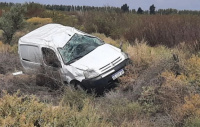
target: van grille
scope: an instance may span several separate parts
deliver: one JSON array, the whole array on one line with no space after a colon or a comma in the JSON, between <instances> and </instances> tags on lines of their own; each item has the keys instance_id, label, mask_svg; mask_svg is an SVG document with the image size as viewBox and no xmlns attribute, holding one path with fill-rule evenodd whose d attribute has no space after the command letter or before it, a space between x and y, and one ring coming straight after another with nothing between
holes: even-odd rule
<instances>
[{"instance_id":1,"label":"van grille","mask_svg":"<svg viewBox=\"0 0 200 127\"><path fill-rule=\"evenodd\" d=\"M120 57L119 57L110 63L106 65L101 68L100 69L101 72L105 72L109 70L121 62L122 58Z\"/></svg>"}]
</instances>

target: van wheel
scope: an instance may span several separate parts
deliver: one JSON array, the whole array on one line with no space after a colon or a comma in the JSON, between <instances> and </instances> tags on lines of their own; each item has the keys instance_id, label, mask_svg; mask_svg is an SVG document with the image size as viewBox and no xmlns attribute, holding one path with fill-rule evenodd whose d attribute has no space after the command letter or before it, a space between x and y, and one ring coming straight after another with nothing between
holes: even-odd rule
<instances>
[{"instance_id":1,"label":"van wheel","mask_svg":"<svg viewBox=\"0 0 200 127\"><path fill-rule=\"evenodd\" d=\"M73 81L69 84L73 87L74 87L75 90L84 90L84 89L80 82L78 81Z\"/></svg>"}]
</instances>

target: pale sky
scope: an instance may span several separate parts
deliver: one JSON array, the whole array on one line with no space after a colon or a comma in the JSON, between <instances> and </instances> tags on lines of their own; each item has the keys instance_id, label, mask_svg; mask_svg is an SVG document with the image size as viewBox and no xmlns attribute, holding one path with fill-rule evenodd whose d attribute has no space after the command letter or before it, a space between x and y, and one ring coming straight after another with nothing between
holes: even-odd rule
<instances>
[{"instance_id":1,"label":"pale sky","mask_svg":"<svg viewBox=\"0 0 200 127\"><path fill-rule=\"evenodd\" d=\"M149 10L149 7L153 4L155 5L156 9L164 9L171 8L181 10L200 10L200 0L0 0L0 2L12 2L16 3L33 2L44 4L53 4L72 5L78 5L83 6L81 5L92 6L108 6L121 7L124 3L128 4L129 8L132 9L138 9L138 7L140 7L144 10Z\"/></svg>"}]
</instances>

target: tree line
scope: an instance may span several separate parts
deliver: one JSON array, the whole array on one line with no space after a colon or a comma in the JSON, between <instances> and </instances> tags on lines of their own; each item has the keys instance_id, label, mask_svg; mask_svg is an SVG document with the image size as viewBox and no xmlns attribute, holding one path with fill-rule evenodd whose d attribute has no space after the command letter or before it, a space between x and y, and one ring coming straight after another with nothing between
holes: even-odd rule
<instances>
[{"instance_id":1,"label":"tree line","mask_svg":"<svg viewBox=\"0 0 200 127\"><path fill-rule=\"evenodd\" d=\"M104 6L104 7L86 6L82 6L64 5L49 5L51 4L44 5L37 3L31 2L23 4L27 6L27 8L30 8L34 10L38 9L41 10L47 9L48 10L65 11L71 12L76 11L84 11L82 12L89 11L102 11L115 12L119 13L122 12L126 13L143 14L157 14L161 15L178 14L185 14L200 15L200 11L188 10L179 10L170 8L168 9L160 9L156 10L156 8L153 3L149 8L149 10L143 10L142 7L138 7L138 9L129 9L129 6L126 4L124 4L120 7ZM14 3L0 2L0 9L7 9L16 4ZM3 10L0 10L1 11Z\"/></svg>"}]
</instances>

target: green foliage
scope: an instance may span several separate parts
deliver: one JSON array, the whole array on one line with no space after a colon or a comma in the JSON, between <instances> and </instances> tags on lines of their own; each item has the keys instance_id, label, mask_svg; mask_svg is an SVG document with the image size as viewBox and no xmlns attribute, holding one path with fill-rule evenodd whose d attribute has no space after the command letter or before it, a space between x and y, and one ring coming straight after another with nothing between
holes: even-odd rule
<instances>
[{"instance_id":1,"label":"green foliage","mask_svg":"<svg viewBox=\"0 0 200 127\"><path fill-rule=\"evenodd\" d=\"M30 96L20 97L17 93L12 96L6 93L5 92L4 96L0 99L0 126L8 126L23 127L44 126L56 126L63 127L67 126L80 127L86 127L84 126L91 127L97 126L99 127L112 126L112 124L108 122L106 122L98 113L97 115L97 110L90 104L90 100L86 99L84 102L82 109L77 110L76 105L71 106L67 105L63 106L64 105L54 106L53 106L49 104L48 105L40 102L34 97Z\"/></svg>"},{"instance_id":2,"label":"green foliage","mask_svg":"<svg viewBox=\"0 0 200 127\"><path fill-rule=\"evenodd\" d=\"M200 118L198 117L194 117L196 118L191 118L187 120L186 121L186 125L185 123L184 127L199 127L200 125Z\"/></svg>"},{"instance_id":3,"label":"green foliage","mask_svg":"<svg viewBox=\"0 0 200 127\"><path fill-rule=\"evenodd\" d=\"M66 105L70 105L71 107L76 106L75 108L79 109L80 111L84 106L85 101L89 99L90 100L94 100L94 96L90 95L89 95L85 92L87 91L75 90L72 88L69 88L65 89L65 91L61 101L60 104L64 106Z\"/></svg>"},{"instance_id":4,"label":"green foliage","mask_svg":"<svg viewBox=\"0 0 200 127\"><path fill-rule=\"evenodd\" d=\"M160 106L156 105L156 96L155 98L156 94L155 91L155 87L151 86L147 87L143 87L143 92L142 92L140 97L139 99L139 103L140 103L142 107L142 111L148 114L149 115L155 114L159 109L159 107Z\"/></svg>"},{"instance_id":5,"label":"green foliage","mask_svg":"<svg viewBox=\"0 0 200 127\"><path fill-rule=\"evenodd\" d=\"M74 27L77 26L78 22L77 16L72 14L69 15L61 12L59 11L49 11L45 13L48 15L50 16L48 17L51 17L54 23L58 23L66 26L70 26Z\"/></svg>"},{"instance_id":6,"label":"green foliage","mask_svg":"<svg viewBox=\"0 0 200 127\"><path fill-rule=\"evenodd\" d=\"M139 103L131 101L127 99L122 97L123 98L111 97L105 97L96 102L100 105L99 110L100 108L100 112L104 112L104 118L105 118L109 121L113 123L114 123L115 126L122 126L123 122L132 121L136 119L139 119L142 115L143 114L141 105ZM121 94L119 93L114 93L117 94Z\"/></svg>"},{"instance_id":7,"label":"green foliage","mask_svg":"<svg viewBox=\"0 0 200 127\"><path fill-rule=\"evenodd\" d=\"M178 11L173 9L155 11L156 15L146 15L148 14L139 7L138 13L144 13L144 15L138 15L134 13L122 13L118 10L109 11L115 8L110 7L106 7L104 11L101 11L95 8L94 11L74 11L74 9L86 9L87 7L83 8L79 7L78 8L69 6L71 10L68 11L68 7L62 6L56 5L58 6L47 6L34 3L29 3L24 5L27 7L27 13L25 13L26 18L31 18L31 16L38 16L42 18L51 18L53 21L53 23L58 23L69 26L72 26L82 30L83 31L89 33L98 33L105 34L108 38L108 36L114 39L121 39L126 40L131 43L134 43L135 39L142 40L144 39L149 45L153 46L161 44L166 46L171 47L175 46L182 42L189 44L189 48L196 45L199 46L199 26L200 18L196 15L177 15ZM6 32L9 33L8 38L11 38L13 32ZM153 5L151 6L152 10L151 13L153 13L155 9ZM175 15L163 15L164 12L171 14ZM51 8L50 10L45 10L45 6ZM57 11L60 10L65 10L66 7L67 11ZM11 23L6 22L8 26ZM195 51L199 50L199 48L196 48Z\"/></svg>"},{"instance_id":8,"label":"green foliage","mask_svg":"<svg viewBox=\"0 0 200 127\"><path fill-rule=\"evenodd\" d=\"M143 11L141 7L139 7L137 11L137 14L143 14L144 11Z\"/></svg>"},{"instance_id":9,"label":"green foliage","mask_svg":"<svg viewBox=\"0 0 200 127\"><path fill-rule=\"evenodd\" d=\"M16 31L21 28L24 22L23 21L23 12L25 11L24 6L23 8L20 4L16 4L16 5L11 7L10 11L3 14L3 15L0 19L0 29L2 29L4 33L5 41L6 43L10 44L13 36Z\"/></svg>"},{"instance_id":10,"label":"green foliage","mask_svg":"<svg viewBox=\"0 0 200 127\"><path fill-rule=\"evenodd\" d=\"M28 18L27 22L35 25L41 24L45 24L52 23L52 19L50 18L43 18L37 17L33 17L29 19Z\"/></svg>"},{"instance_id":11,"label":"green foliage","mask_svg":"<svg viewBox=\"0 0 200 127\"><path fill-rule=\"evenodd\" d=\"M186 60L184 65L183 65L185 69L185 75L187 75L187 81L193 85L197 87L200 87L200 79L198 78L200 75L200 67L199 69L200 63L200 57L193 55L192 54L191 59L190 57L187 61Z\"/></svg>"},{"instance_id":12,"label":"green foliage","mask_svg":"<svg viewBox=\"0 0 200 127\"><path fill-rule=\"evenodd\" d=\"M30 2L31 3L26 3L25 5L27 9L26 14L25 12L25 16L28 18L35 17L40 17L45 10L44 6L38 3Z\"/></svg>"},{"instance_id":13,"label":"green foliage","mask_svg":"<svg viewBox=\"0 0 200 127\"><path fill-rule=\"evenodd\" d=\"M129 6L126 4L125 4L121 6L121 10L124 12L128 12L129 10Z\"/></svg>"},{"instance_id":14,"label":"green foliage","mask_svg":"<svg viewBox=\"0 0 200 127\"><path fill-rule=\"evenodd\" d=\"M150 14L155 14L155 8L154 4L152 6L151 4L149 11L150 9Z\"/></svg>"},{"instance_id":15,"label":"green foliage","mask_svg":"<svg viewBox=\"0 0 200 127\"><path fill-rule=\"evenodd\" d=\"M191 53L180 51L185 48L167 48L163 46L152 47L143 42L136 41L134 45L129 44L126 51L134 63L127 70L126 75L121 78L127 82L128 82L125 90L123 86L126 84L120 81L120 85L116 91L111 91L100 97L95 97L92 95L88 94L84 91L79 91L67 88L64 92L61 92L62 96L61 100L57 100L57 105L55 106L45 103L39 102L35 97L14 95L13 96L6 94L0 98L0 126L32 126L36 125L45 126L131 126L187 126L195 126L199 124L198 122L200 111L199 105L200 100L198 83L200 60L198 55L191 55ZM16 90L17 84L21 84L19 88L22 90L31 92L30 87L28 91L27 89L29 86L25 84L30 84L35 91L41 92L41 88L36 89L38 86L29 83L34 79L26 78L22 76L17 78L10 78L15 85L15 90ZM107 40L110 44L117 45L119 44L118 40L114 40L105 36L104 34L99 34L95 33L95 35L106 41ZM138 88L136 83L144 82L144 86L136 99L134 89ZM16 57L5 56L2 63L7 63L0 66L3 68L7 67L9 62L5 62L6 60L11 60ZM0 50L7 52L8 51L13 49L7 45L0 43ZM179 61L177 62L170 61L174 52L179 56ZM178 76L173 69L175 64L180 66L180 73ZM12 83L7 79L0 83L6 83L1 86L7 86ZM1 79L9 78L8 75ZM10 91L14 91L13 89L9 88ZM11 59L7 59L7 57L13 58ZM9 66L13 67L13 63ZM156 75L155 72L159 72Z\"/></svg>"},{"instance_id":16,"label":"green foliage","mask_svg":"<svg viewBox=\"0 0 200 127\"><path fill-rule=\"evenodd\" d=\"M163 15L176 14L183 12L181 11L179 11L176 9L169 8L171 9L160 9L156 12L159 14Z\"/></svg>"},{"instance_id":17,"label":"green foliage","mask_svg":"<svg viewBox=\"0 0 200 127\"><path fill-rule=\"evenodd\" d=\"M30 3L27 7L28 11L28 18L32 14L43 18L32 18L26 21L33 23L27 24L26 30L16 32L16 30L21 28L23 24L22 6L16 6L11 8L8 12L4 13L0 20L1 27L5 35L9 32L7 40L12 39L13 34L19 36L40 26L40 25L52 22L72 26L97 36L108 43L118 47L120 42L124 41L123 50L129 54L132 64L126 67L126 74L119 79L120 85L114 91L108 92L105 96L97 97L90 95L83 91L78 91L67 88L63 94L61 101L57 100L57 105L55 106L38 101L35 97L4 94L0 99L0 126L95 126L151 126L155 125L164 126L163 122L168 122L168 126L199 126L200 108L199 104L200 84L200 72L199 68L200 64L200 57L199 52L200 46L199 41L200 35L199 29L200 17L193 15L177 15L181 12L174 9L159 10L155 15L145 15L148 12L144 12L141 8L143 15L139 15L131 13L121 13L120 10L111 11L116 8L105 7L103 11L99 11L103 8L94 8L67 6L52 5L42 6L38 4ZM19 88L27 93L34 93L41 92L42 88L31 84L35 83L33 78L13 77L9 75L12 71L20 69L18 57L16 57L17 45L12 46L6 45L0 42L0 51L1 55L0 64L0 82L2 87L12 92ZM134 91L137 87L137 84L141 84L141 91ZM178 60L174 60L172 54L178 54ZM10 83L15 84L14 88L9 86ZM115 96L106 96L113 92ZM6 6L8 11L11 5ZM95 11L82 11L88 9ZM48 6L50 10L44 10ZM135 92L139 93L136 97ZM183 12L188 14L191 12ZM176 14L174 15L166 15L168 14ZM79 12L74 11L79 10Z\"/></svg>"},{"instance_id":18,"label":"green foliage","mask_svg":"<svg viewBox=\"0 0 200 127\"><path fill-rule=\"evenodd\" d=\"M134 45L129 45L126 50L129 55L130 59L133 61L135 66L138 67L146 68L157 63L160 63L158 62L165 59L169 59L171 57L171 53L173 53L167 47L163 46L152 47L146 44L148 43L143 41L139 42L140 41L136 40Z\"/></svg>"}]
</instances>

